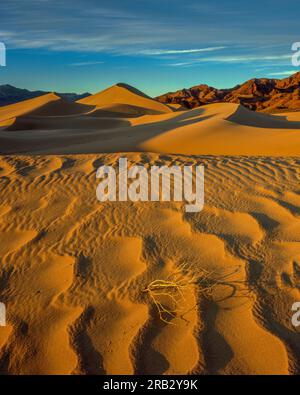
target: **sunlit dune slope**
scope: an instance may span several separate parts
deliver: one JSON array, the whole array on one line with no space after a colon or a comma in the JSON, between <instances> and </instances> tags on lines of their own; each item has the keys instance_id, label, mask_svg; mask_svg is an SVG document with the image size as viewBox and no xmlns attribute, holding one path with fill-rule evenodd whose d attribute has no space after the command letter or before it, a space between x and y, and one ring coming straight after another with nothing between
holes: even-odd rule
<instances>
[{"instance_id":1,"label":"sunlit dune slope","mask_svg":"<svg viewBox=\"0 0 300 395\"><path fill-rule=\"evenodd\" d=\"M126 84L119 83L98 93L85 98L78 101L78 103L93 105L100 107L115 104L125 104L143 108L150 110L155 114L163 113L172 112L172 111L168 106L153 99L146 95L140 91Z\"/></svg>"},{"instance_id":2,"label":"sunlit dune slope","mask_svg":"<svg viewBox=\"0 0 300 395\"><path fill-rule=\"evenodd\" d=\"M44 106L49 103L61 100L59 96L54 93L50 93L35 98L26 100L18 103L0 107L0 126L5 125L11 123L14 119L16 117L29 113L38 109Z\"/></svg>"},{"instance_id":3,"label":"sunlit dune slope","mask_svg":"<svg viewBox=\"0 0 300 395\"><path fill-rule=\"evenodd\" d=\"M275 116L253 112L237 104L222 103L209 105L185 112L177 113L167 120L151 125L162 128L163 132L149 139L141 144L142 149L146 151L194 154L237 155L298 155L300 151L300 122L291 122Z\"/></svg>"},{"instance_id":4,"label":"sunlit dune slope","mask_svg":"<svg viewBox=\"0 0 300 395\"><path fill-rule=\"evenodd\" d=\"M275 116L282 117L287 120L289 121L300 122L300 111L292 111L290 112L282 112L274 114Z\"/></svg>"}]
</instances>

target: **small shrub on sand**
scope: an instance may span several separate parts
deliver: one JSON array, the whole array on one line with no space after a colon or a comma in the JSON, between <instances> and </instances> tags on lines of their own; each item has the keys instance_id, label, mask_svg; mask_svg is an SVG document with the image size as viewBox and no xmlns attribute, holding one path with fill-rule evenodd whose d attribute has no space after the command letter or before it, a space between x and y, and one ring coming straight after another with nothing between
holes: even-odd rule
<instances>
[{"instance_id":1,"label":"small shrub on sand","mask_svg":"<svg viewBox=\"0 0 300 395\"><path fill-rule=\"evenodd\" d=\"M232 280L229 279L240 270L241 266L231 267L230 273L222 273L215 270L209 271L202 269L196 274L192 274L190 270L186 269L186 265L179 267L177 271L173 273L165 279L156 279L150 282L143 292L148 294L150 299L156 308L158 312L160 320L168 324L174 324L173 319L179 318L183 319L186 314L197 306L198 302L193 306L188 306L188 301L186 297L188 292L196 292L198 297L213 298L213 293L216 287L224 286L230 289L230 293L225 298L236 296L237 291L245 295L245 291L250 292L242 285L246 285L244 281Z\"/></svg>"}]
</instances>

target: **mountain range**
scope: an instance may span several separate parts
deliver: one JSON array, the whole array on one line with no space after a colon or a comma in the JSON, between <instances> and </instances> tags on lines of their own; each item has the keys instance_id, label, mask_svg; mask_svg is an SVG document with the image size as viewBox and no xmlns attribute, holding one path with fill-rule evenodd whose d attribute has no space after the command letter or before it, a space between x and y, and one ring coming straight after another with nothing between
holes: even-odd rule
<instances>
[{"instance_id":1,"label":"mountain range","mask_svg":"<svg viewBox=\"0 0 300 395\"><path fill-rule=\"evenodd\" d=\"M175 92L169 92L154 98L158 101L162 103L190 109L203 105L223 102L240 104L249 109L254 111L269 112L282 112L287 111L300 110L300 71L291 76L283 79L254 78L232 88L222 89L215 88L204 84L197 85L187 89L182 89ZM44 95L51 92L43 91L33 91L17 88L11 85L0 85L0 107ZM70 93L56 93L60 97L70 102L79 101L92 95L86 92L82 94ZM129 86L125 84L117 84L120 86ZM118 101L116 97L113 101Z\"/></svg>"},{"instance_id":2,"label":"mountain range","mask_svg":"<svg viewBox=\"0 0 300 395\"><path fill-rule=\"evenodd\" d=\"M32 91L25 89L21 89L8 84L0 85L0 106L3 106L19 102L24 100L31 99L51 92L38 90L36 91ZM59 93L59 97L60 96L71 102L79 100L86 97L90 95L90 93L77 94L75 93Z\"/></svg>"},{"instance_id":3,"label":"mountain range","mask_svg":"<svg viewBox=\"0 0 300 395\"><path fill-rule=\"evenodd\" d=\"M255 78L251 79L240 85L227 89L219 89L203 84L186 89L179 90L175 92L169 92L155 98L160 102L170 104L176 104L191 109L202 105L221 102L238 103L251 110L267 112L278 112L288 110L300 110L300 72L298 72L287 78L281 79Z\"/></svg>"}]
</instances>

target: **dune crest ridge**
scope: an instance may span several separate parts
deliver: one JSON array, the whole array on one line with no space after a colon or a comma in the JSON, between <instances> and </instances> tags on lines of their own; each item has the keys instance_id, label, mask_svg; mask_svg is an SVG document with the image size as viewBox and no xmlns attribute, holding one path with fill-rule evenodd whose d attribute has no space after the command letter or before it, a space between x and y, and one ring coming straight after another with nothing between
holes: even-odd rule
<instances>
[{"instance_id":1,"label":"dune crest ridge","mask_svg":"<svg viewBox=\"0 0 300 395\"><path fill-rule=\"evenodd\" d=\"M148 96L142 92L131 86L123 83L119 83L102 91L93 95L87 97L78 101L78 103L93 105L99 107L116 104L120 104L135 105L133 106L144 108L148 110L152 110L153 114L167 113L172 111L168 106L153 99Z\"/></svg>"}]
</instances>

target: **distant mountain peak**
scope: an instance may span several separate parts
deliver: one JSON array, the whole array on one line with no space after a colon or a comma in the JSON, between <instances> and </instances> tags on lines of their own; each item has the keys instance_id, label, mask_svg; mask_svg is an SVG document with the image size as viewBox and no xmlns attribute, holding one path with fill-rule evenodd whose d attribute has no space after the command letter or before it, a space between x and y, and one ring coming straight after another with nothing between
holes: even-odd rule
<instances>
[{"instance_id":1,"label":"distant mountain peak","mask_svg":"<svg viewBox=\"0 0 300 395\"><path fill-rule=\"evenodd\" d=\"M39 91L32 91L25 89L21 89L13 86L9 84L0 85L0 106L3 106L34 98L46 94L51 93L51 92L38 90ZM81 99L90 95L89 93L80 94L72 93L59 93L53 92L52 93L68 101L76 101Z\"/></svg>"},{"instance_id":2,"label":"distant mountain peak","mask_svg":"<svg viewBox=\"0 0 300 395\"><path fill-rule=\"evenodd\" d=\"M236 103L241 104L249 109L253 110L269 112L273 111L296 110L300 110L300 71L288 77L282 79L266 78L253 78L248 80L241 84L229 89L219 89L202 84L189 88L167 93L155 98L161 102L168 104L178 104L187 108L192 108L206 104L222 102Z\"/></svg>"}]
</instances>

